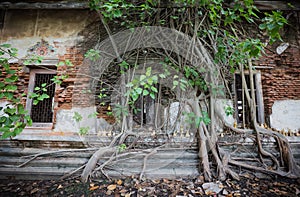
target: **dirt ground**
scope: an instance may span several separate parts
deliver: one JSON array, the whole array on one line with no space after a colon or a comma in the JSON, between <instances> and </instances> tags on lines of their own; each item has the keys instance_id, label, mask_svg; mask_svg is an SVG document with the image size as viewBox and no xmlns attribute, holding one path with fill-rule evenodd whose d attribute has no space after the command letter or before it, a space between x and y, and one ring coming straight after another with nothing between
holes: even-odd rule
<instances>
[{"instance_id":1,"label":"dirt ground","mask_svg":"<svg viewBox=\"0 0 300 197\"><path fill-rule=\"evenodd\" d=\"M6 197L15 196L66 196L70 197L101 196L107 196L118 197L122 196L126 197L145 196L172 196L176 197L191 196L228 196L226 197L236 196L292 196L290 197L300 196L300 179L287 179L276 177L268 177L258 178L255 176L248 173L244 173L239 181L228 179L222 182L217 181L208 183L203 182L203 177L201 176L197 178L169 180L170 179L150 180L139 181L136 177L126 177L122 179L107 180L103 179L94 180L84 184L76 177L68 180L36 181L6 180L0 180L0 196Z\"/></svg>"}]
</instances>

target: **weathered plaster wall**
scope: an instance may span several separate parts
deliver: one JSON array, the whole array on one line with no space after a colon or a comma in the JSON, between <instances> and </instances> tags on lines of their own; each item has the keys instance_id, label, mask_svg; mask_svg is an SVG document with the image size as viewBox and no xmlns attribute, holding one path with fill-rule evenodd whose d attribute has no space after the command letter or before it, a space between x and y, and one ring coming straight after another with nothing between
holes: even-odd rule
<instances>
[{"instance_id":1,"label":"weathered plaster wall","mask_svg":"<svg viewBox=\"0 0 300 197\"><path fill-rule=\"evenodd\" d=\"M86 108L73 108L69 110L62 109L57 112L56 118L57 118L55 127L54 131L58 131L65 132L69 131L74 132L79 132L80 128L86 127L84 128L88 127L90 131L95 131L96 129L96 118L90 117L90 114L92 114L96 112L96 108L94 107L88 107ZM78 113L82 116L82 120L78 122L73 118L76 111Z\"/></svg>"},{"instance_id":2,"label":"weathered plaster wall","mask_svg":"<svg viewBox=\"0 0 300 197\"><path fill-rule=\"evenodd\" d=\"M4 26L1 34L1 42L18 43L22 45L14 46L19 49L21 53L26 52L30 45L30 44L34 45L38 41L42 39L55 41L60 43L69 41L69 44L74 44L74 42L82 38L78 37L78 33L82 31L85 26L89 24L89 12L85 10L20 10L8 10L5 15Z\"/></svg>"},{"instance_id":3,"label":"weathered plaster wall","mask_svg":"<svg viewBox=\"0 0 300 197\"><path fill-rule=\"evenodd\" d=\"M282 100L278 101L275 101L273 106L272 107L273 114L270 117L270 122L273 128L280 130L291 131L295 132L300 131L300 119L299 121L300 113L300 100Z\"/></svg>"},{"instance_id":4,"label":"weathered plaster wall","mask_svg":"<svg viewBox=\"0 0 300 197\"><path fill-rule=\"evenodd\" d=\"M84 36L79 34L88 26L92 17L89 10L7 10L5 16L3 28L1 30L0 43L7 43L18 49L18 58L11 61L10 60L12 68L17 70L20 68L18 72L20 78L17 83L18 87L18 91L16 91L16 95L19 96L21 91L27 93L28 89L29 74L31 67L26 67L19 64L23 59L27 59L34 55L41 55L46 60L41 64L44 66L50 66L44 63L49 60L57 60L51 62L56 62L68 60L74 65L70 67L63 66L57 67L57 75L67 74L69 76L60 86L56 91L55 101L56 103L54 110L54 123L57 122L58 128L55 130L76 131L77 127L73 127L67 122L69 124L65 124L59 118L68 116L70 113L74 113L72 109L72 101L73 85L76 78L77 71L82 64L83 60L83 53L80 44L84 39ZM43 43L47 45L46 54L39 54L41 48L42 48L46 45L40 44ZM26 101L26 97L23 98L24 105ZM64 129L62 127L64 124Z\"/></svg>"}]
</instances>

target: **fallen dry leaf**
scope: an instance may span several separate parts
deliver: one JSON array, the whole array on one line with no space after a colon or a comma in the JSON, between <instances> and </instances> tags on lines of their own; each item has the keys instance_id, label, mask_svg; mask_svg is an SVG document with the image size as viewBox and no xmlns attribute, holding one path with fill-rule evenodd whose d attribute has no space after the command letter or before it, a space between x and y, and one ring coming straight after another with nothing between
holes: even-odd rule
<instances>
[{"instance_id":1,"label":"fallen dry leaf","mask_svg":"<svg viewBox=\"0 0 300 197\"><path fill-rule=\"evenodd\" d=\"M300 194L300 190L296 188L295 187L296 193L296 195Z\"/></svg>"},{"instance_id":2,"label":"fallen dry leaf","mask_svg":"<svg viewBox=\"0 0 300 197\"><path fill-rule=\"evenodd\" d=\"M107 189L111 191L115 190L116 189L116 185L114 184L107 186Z\"/></svg>"},{"instance_id":3,"label":"fallen dry leaf","mask_svg":"<svg viewBox=\"0 0 300 197\"><path fill-rule=\"evenodd\" d=\"M30 193L32 194L37 192L39 189L40 188L34 188Z\"/></svg>"},{"instance_id":4,"label":"fallen dry leaf","mask_svg":"<svg viewBox=\"0 0 300 197\"><path fill-rule=\"evenodd\" d=\"M132 193L133 194L135 192L131 192L126 194L125 193L125 197L130 197Z\"/></svg>"},{"instance_id":5,"label":"fallen dry leaf","mask_svg":"<svg viewBox=\"0 0 300 197\"><path fill-rule=\"evenodd\" d=\"M61 184L56 188L59 189L63 188L63 186Z\"/></svg>"},{"instance_id":6,"label":"fallen dry leaf","mask_svg":"<svg viewBox=\"0 0 300 197\"><path fill-rule=\"evenodd\" d=\"M89 190L92 191L93 191L99 188L99 186L92 186L92 188L91 186Z\"/></svg>"},{"instance_id":7,"label":"fallen dry leaf","mask_svg":"<svg viewBox=\"0 0 300 197\"><path fill-rule=\"evenodd\" d=\"M122 185L123 181L122 183L122 180L119 179L116 183L119 185Z\"/></svg>"}]
</instances>

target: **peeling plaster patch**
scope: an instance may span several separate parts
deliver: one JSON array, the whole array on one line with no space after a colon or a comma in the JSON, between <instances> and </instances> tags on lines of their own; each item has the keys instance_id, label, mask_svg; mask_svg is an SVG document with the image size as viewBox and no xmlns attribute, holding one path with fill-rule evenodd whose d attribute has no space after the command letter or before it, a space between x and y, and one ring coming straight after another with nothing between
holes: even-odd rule
<instances>
[{"instance_id":1,"label":"peeling plaster patch","mask_svg":"<svg viewBox=\"0 0 300 197\"><path fill-rule=\"evenodd\" d=\"M56 55L56 51L57 51L55 47L53 46L55 45L50 45L48 42L43 39L39 42L38 42L33 46L28 49L27 53L30 55L48 56L54 56Z\"/></svg>"},{"instance_id":2,"label":"peeling plaster patch","mask_svg":"<svg viewBox=\"0 0 300 197\"><path fill-rule=\"evenodd\" d=\"M270 123L272 128L279 130L283 130L287 131L290 130L294 132L298 132L299 129L300 131L300 100L285 100L281 101L275 101L272 107L272 113L270 117Z\"/></svg>"},{"instance_id":3,"label":"peeling plaster patch","mask_svg":"<svg viewBox=\"0 0 300 197\"><path fill-rule=\"evenodd\" d=\"M28 37L20 39L16 39L8 40L4 43L9 44L11 44L11 46L18 49L18 56L16 56L20 59L27 57L28 57L28 49L33 46L37 44L39 41L40 43L42 39L49 43L49 45L54 46L56 46L57 52L56 50L55 57L51 56L46 56L43 58L58 58L58 55L64 55L66 52L66 47L73 46L74 46L79 42L83 41L83 36L73 36L75 37L60 38L46 37L48 38L34 37ZM10 63L16 62L17 61L11 60Z\"/></svg>"}]
</instances>

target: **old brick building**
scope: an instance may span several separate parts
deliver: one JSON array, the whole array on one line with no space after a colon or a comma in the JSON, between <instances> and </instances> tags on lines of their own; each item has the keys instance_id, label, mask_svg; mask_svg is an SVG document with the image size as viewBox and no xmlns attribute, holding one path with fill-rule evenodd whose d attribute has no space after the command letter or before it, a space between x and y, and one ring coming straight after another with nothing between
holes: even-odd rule
<instances>
[{"instance_id":1,"label":"old brick building","mask_svg":"<svg viewBox=\"0 0 300 197\"><path fill-rule=\"evenodd\" d=\"M34 106L30 98L25 96L22 98L33 119L33 125L24 131L52 131L64 134L78 132L78 124L74 119L74 112L86 114L96 111L94 104L89 103L89 96L78 98L74 93L79 89L74 89L76 80L83 80L76 82L84 84L86 79L77 77L77 72L82 67L84 60L84 55L88 48L94 45L90 42L95 40L98 35L102 41L107 36L103 26L95 22L97 15L88 9L88 4L80 1L76 3L67 1L62 2L42 1L9 1L0 3L0 26L1 34L0 43L8 43L19 50L17 59L11 60L10 64L19 70L18 92L16 94L27 93L43 83L48 83L53 76L69 75L60 85L53 86L49 93L51 98L46 101L42 105ZM257 75L256 80L260 113L261 123L267 122L269 126L278 130L290 130L296 133L300 128L300 49L300 16L299 7L295 7L292 12L288 7L281 7L281 9L290 11L290 24L284 31L283 43L278 42L267 50L266 54L256 63ZM89 124L89 128L94 130L105 129L108 125L99 119L91 124L87 118L83 118L81 127ZM42 63L24 66L24 62L34 54L43 57ZM60 61L71 61L71 66L64 65L56 67ZM266 10L275 9L274 7L258 3L261 8ZM109 117L104 112L101 116L109 122ZM2 100L0 105L5 105L6 101ZM99 35L93 34L97 30ZM278 46L282 51L278 53ZM238 113L238 104L235 112Z\"/></svg>"}]
</instances>

